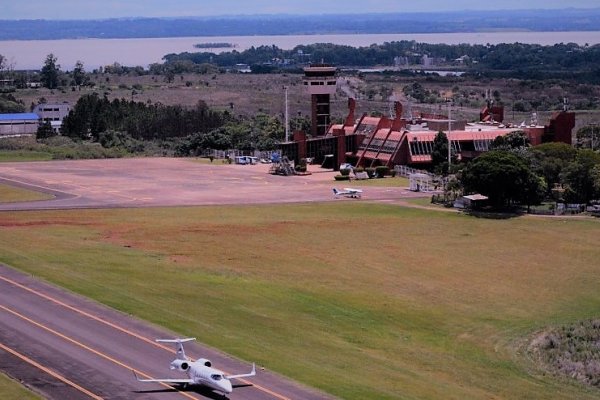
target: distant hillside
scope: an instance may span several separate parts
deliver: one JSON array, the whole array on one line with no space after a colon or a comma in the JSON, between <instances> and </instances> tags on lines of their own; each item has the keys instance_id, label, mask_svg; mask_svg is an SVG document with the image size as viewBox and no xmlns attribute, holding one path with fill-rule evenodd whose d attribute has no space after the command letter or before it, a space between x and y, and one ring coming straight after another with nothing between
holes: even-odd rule
<instances>
[{"instance_id":1,"label":"distant hillside","mask_svg":"<svg viewBox=\"0 0 600 400\"><path fill-rule=\"evenodd\" d=\"M600 30L600 8L591 9L537 10L478 12L369 14L296 16L285 15L189 18L143 18L96 20L0 20L0 40L29 40L52 39L94 38L141 38L164 37L215 36L276 35L322 34L431 33L470 32L507 30L548 31L593 31Z\"/></svg>"}]
</instances>

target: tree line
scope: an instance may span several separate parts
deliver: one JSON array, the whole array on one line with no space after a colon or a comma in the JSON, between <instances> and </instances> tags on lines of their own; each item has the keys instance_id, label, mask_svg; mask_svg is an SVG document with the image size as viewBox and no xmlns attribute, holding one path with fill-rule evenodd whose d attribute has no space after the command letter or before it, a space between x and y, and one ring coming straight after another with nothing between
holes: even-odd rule
<instances>
[{"instance_id":1,"label":"tree line","mask_svg":"<svg viewBox=\"0 0 600 400\"><path fill-rule=\"evenodd\" d=\"M252 118L236 117L227 112L211 110L204 102L200 101L194 107L170 106L118 99L110 100L93 93L81 97L63 121L62 135L77 141L97 143L106 148L119 148L132 153L144 153L146 148L156 148L157 142L172 155L183 156L195 156L204 154L207 150L225 150L234 149L251 151L256 150L274 150L284 136L284 126L278 118L259 113ZM47 139L56 135L48 123L40 126L37 133L37 139ZM307 122L292 120L298 124Z\"/></svg>"},{"instance_id":2,"label":"tree line","mask_svg":"<svg viewBox=\"0 0 600 400\"><path fill-rule=\"evenodd\" d=\"M480 193L489 197L490 204L496 208L503 209L518 205L536 205L547 199L559 202L586 204L595 199L600 199L600 154L590 149L578 149L563 143L550 142L531 147L527 137L523 132L514 132L506 136L496 138L492 143L488 152L484 153L468 164L455 164L451 168L455 174L455 179L449 186L449 190L458 190L465 194ZM444 132L439 132L434 142L433 166L438 172L447 172L447 140Z\"/></svg>"},{"instance_id":3,"label":"tree line","mask_svg":"<svg viewBox=\"0 0 600 400\"><path fill-rule=\"evenodd\" d=\"M96 93L81 96L67 117L63 120L63 134L73 138L98 140L99 134L109 130L126 132L135 139L144 140L162 139L186 136L196 132L208 132L223 125L231 116L226 112L219 112L211 110L204 101L199 101L194 108L185 108L179 105L167 106L159 103L155 104L118 99L110 100L105 97L101 97Z\"/></svg>"},{"instance_id":4,"label":"tree line","mask_svg":"<svg viewBox=\"0 0 600 400\"><path fill-rule=\"evenodd\" d=\"M236 50L215 54L211 52L203 52L168 54L163 57L166 64L187 61L197 64L211 63L223 67L239 64L260 65L258 64L295 65L321 61L340 66L360 66L364 67L386 65L393 65L395 57L406 57L407 61L419 62L423 55L452 62L462 57L461 64L469 71L476 73L494 71L517 77L521 74L538 72L571 74L579 72L594 76L600 73L600 45L582 46L574 43L547 45L516 43L511 44L483 45L460 44L456 45L419 43L415 41L403 40L361 47L323 43L297 46L290 50L281 49L276 46L264 46L254 47L240 52Z\"/></svg>"}]
</instances>

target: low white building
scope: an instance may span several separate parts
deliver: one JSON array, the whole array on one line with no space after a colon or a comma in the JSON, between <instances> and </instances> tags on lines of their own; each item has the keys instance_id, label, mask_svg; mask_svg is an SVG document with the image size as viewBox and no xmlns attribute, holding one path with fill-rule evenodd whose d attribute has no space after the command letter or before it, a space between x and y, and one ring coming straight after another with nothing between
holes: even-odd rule
<instances>
[{"instance_id":1,"label":"low white building","mask_svg":"<svg viewBox=\"0 0 600 400\"><path fill-rule=\"evenodd\" d=\"M56 133L60 133L60 129L62 126L62 122L64 118L68 115L71 109L70 105L67 103L50 104L48 103L42 103L35 106L33 110L34 113L37 114L42 122L50 122L53 128Z\"/></svg>"},{"instance_id":2,"label":"low white building","mask_svg":"<svg viewBox=\"0 0 600 400\"><path fill-rule=\"evenodd\" d=\"M39 125L39 118L37 114L33 113L11 113L9 114L0 114L0 137L28 135L35 135Z\"/></svg>"},{"instance_id":3,"label":"low white building","mask_svg":"<svg viewBox=\"0 0 600 400\"><path fill-rule=\"evenodd\" d=\"M480 194L473 194L471 195L466 195L459 198L454 202L453 207L461 209L474 209L483 205L488 201L488 197Z\"/></svg>"}]
</instances>

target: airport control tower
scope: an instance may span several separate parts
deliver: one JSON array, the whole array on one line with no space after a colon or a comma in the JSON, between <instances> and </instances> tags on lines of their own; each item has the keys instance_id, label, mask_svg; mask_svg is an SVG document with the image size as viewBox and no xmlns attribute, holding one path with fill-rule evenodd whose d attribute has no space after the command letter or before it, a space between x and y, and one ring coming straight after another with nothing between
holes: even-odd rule
<instances>
[{"instance_id":1,"label":"airport control tower","mask_svg":"<svg viewBox=\"0 0 600 400\"><path fill-rule=\"evenodd\" d=\"M321 136L325 135L330 124L330 95L336 93L336 78L335 76L337 68L324 64L315 64L304 68L305 75L303 79L303 83L311 97L311 132L312 136Z\"/></svg>"}]
</instances>

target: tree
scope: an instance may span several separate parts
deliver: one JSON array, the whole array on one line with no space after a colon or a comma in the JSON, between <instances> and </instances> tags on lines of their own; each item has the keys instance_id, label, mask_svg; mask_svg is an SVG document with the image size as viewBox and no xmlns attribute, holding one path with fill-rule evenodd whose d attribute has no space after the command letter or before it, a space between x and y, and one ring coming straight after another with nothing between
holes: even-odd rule
<instances>
[{"instance_id":1,"label":"tree","mask_svg":"<svg viewBox=\"0 0 600 400\"><path fill-rule=\"evenodd\" d=\"M173 70L171 69L169 69L165 71L164 76L164 81L168 83L172 83L174 80L175 74Z\"/></svg>"},{"instance_id":2,"label":"tree","mask_svg":"<svg viewBox=\"0 0 600 400\"><path fill-rule=\"evenodd\" d=\"M550 142L548 143L544 143L537 146L533 147L533 152L541 156L555 158L559 159L564 162L569 162L575 160L578 151L568 144L556 142Z\"/></svg>"},{"instance_id":3,"label":"tree","mask_svg":"<svg viewBox=\"0 0 600 400\"><path fill-rule=\"evenodd\" d=\"M448 156L448 142L447 135L443 131L439 131L435 137L433 143L433 149L431 154L432 160L432 165L436 174L443 175L448 175L449 171ZM456 157L455 153L451 149L451 161L456 163Z\"/></svg>"},{"instance_id":4,"label":"tree","mask_svg":"<svg viewBox=\"0 0 600 400\"><path fill-rule=\"evenodd\" d=\"M0 56L0 78L3 78L5 67L6 69L6 59L1 53Z\"/></svg>"},{"instance_id":5,"label":"tree","mask_svg":"<svg viewBox=\"0 0 600 400\"><path fill-rule=\"evenodd\" d=\"M86 71L85 73L84 67L82 62L78 60L76 63L72 74L73 80L76 86L80 86L85 84L87 80Z\"/></svg>"},{"instance_id":6,"label":"tree","mask_svg":"<svg viewBox=\"0 0 600 400\"><path fill-rule=\"evenodd\" d=\"M58 87L59 81L59 77L60 65L56 65L57 59L51 52L47 56L43 66L41 70L41 78L42 84L46 87L50 89L54 89Z\"/></svg>"},{"instance_id":7,"label":"tree","mask_svg":"<svg viewBox=\"0 0 600 400\"><path fill-rule=\"evenodd\" d=\"M561 183L561 174L564 168L571 162L575 160L578 151L571 146L564 143L551 142L542 144L534 147L531 150L533 156L532 165L537 174L543 176L547 184L547 189L549 193L556 186Z\"/></svg>"},{"instance_id":8,"label":"tree","mask_svg":"<svg viewBox=\"0 0 600 400\"><path fill-rule=\"evenodd\" d=\"M545 189L539 186L544 182L532 172L527 163L516 155L506 151L490 151L477 158L463 170L460 178L465 193L479 193L488 196L491 204L498 208L509 206L516 202L521 202L525 204L532 204L540 190Z\"/></svg>"},{"instance_id":9,"label":"tree","mask_svg":"<svg viewBox=\"0 0 600 400\"><path fill-rule=\"evenodd\" d=\"M226 150L231 148L231 141L225 130L222 127L207 133L196 134L192 142L193 148L196 152L196 154L200 154L200 150L210 149L221 150Z\"/></svg>"},{"instance_id":10,"label":"tree","mask_svg":"<svg viewBox=\"0 0 600 400\"><path fill-rule=\"evenodd\" d=\"M439 131L435 137L433 143L433 149L431 155L433 168L437 170L445 163L445 167L446 173L448 168L447 163L448 155L448 143L447 136L443 131Z\"/></svg>"},{"instance_id":11,"label":"tree","mask_svg":"<svg viewBox=\"0 0 600 400\"><path fill-rule=\"evenodd\" d=\"M561 179L566 187L565 196L566 201L574 203L587 203L597 195L595 188L595 168L600 165L600 155L588 149L578 151L576 159L568 164L563 170L561 174Z\"/></svg>"},{"instance_id":12,"label":"tree","mask_svg":"<svg viewBox=\"0 0 600 400\"><path fill-rule=\"evenodd\" d=\"M490 146L490 150L508 150L524 148L528 147L530 143L529 139L524 131L515 131L511 132L504 136L499 136L495 138L492 142Z\"/></svg>"},{"instance_id":13,"label":"tree","mask_svg":"<svg viewBox=\"0 0 600 400\"><path fill-rule=\"evenodd\" d=\"M596 150L600 149L600 126L594 125L589 125L581 128L577 131L576 136L576 144L575 144L577 148L586 148Z\"/></svg>"},{"instance_id":14,"label":"tree","mask_svg":"<svg viewBox=\"0 0 600 400\"><path fill-rule=\"evenodd\" d=\"M8 94L0 94L0 113L19 113L24 112L25 108L22 100L17 100L12 94L6 93Z\"/></svg>"},{"instance_id":15,"label":"tree","mask_svg":"<svg viewBox=\"0 0 600 400\"><path fill-rule=\"evenodd\" d=\"M310 119L306 116L298 115L298 116L290 118L289 123L289 128L290 132L297 131L310 132L311 123Z\"/></svg>"},{"instance_id":16,"label":"tree","mask_svg":"<svg viewBox=\"0 0 600 400\"><path fill-rule=\"evenodd\" d=\"M50 121L45 121L39 125L36 134L36 138L39 139L44 139L52 137L57 135L55 131L53 129L51 125Z\"/></svg>"},{"instance_id":17,"label":"tree","mask_svg":"<svg viewBox=\"0 0 600 400\"><path fill-rule=\"evenodd\" d=\"M600 197L600 165L597 165L592 168L591 175L591 179L593 184L594 198L597 198L596 199Z\"/></svg>"},{"instance_id":18,"label":"tree","mask_svg":"<svg viewBox=\"0 0 600 400\"><path fill-rule=\"evenodd\" d=\"M527 205L527 211L530 212L530 206L540 204L544 199L548 190L548 186L544 178L537 175L532 171L530 171L524 182L522 194L520 197L521 202Z\"/></svg>"}]
</instances>

